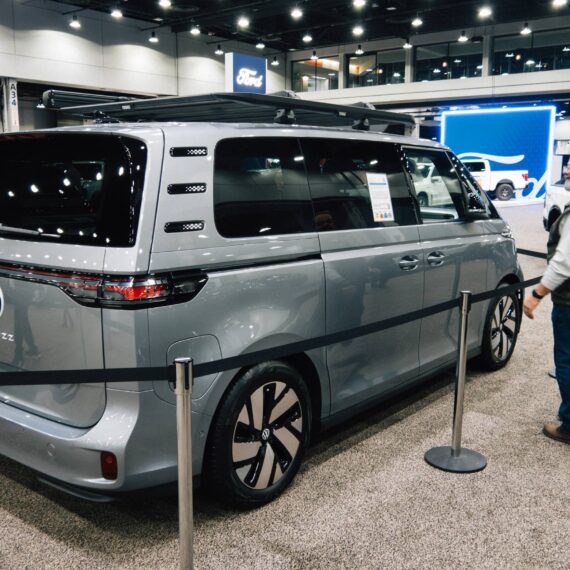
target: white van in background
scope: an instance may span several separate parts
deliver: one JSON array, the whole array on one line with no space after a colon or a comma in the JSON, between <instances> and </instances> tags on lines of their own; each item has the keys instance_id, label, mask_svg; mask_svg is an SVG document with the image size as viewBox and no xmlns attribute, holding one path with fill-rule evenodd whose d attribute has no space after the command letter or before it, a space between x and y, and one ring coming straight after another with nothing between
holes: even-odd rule
<instances>
[{"instance_id":1,"label":"white van in background","mask_svg":"<svg viewBox=\"0 0 570 570\"><path fill-rule=\"evenodd\" d=\"M483 190L488 194L491 199L497 199L503 201L509 201L514 195L515 190L524 190L528 184L528 170L523 170L493 171L490 164L489 160L481 159L463 159L462 161Z\"/></svg>"}]
</instances>

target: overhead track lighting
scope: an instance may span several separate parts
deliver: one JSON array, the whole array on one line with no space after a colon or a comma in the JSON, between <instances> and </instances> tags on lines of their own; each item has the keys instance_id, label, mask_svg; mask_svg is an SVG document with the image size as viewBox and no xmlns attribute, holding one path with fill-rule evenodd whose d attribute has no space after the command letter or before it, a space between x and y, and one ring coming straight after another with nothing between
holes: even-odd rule
<instances>
[{"instance_id":1,"label":"overhead track lighting","mask_svg":"<svg viewBox=\"0 0 570 570\"><path fill-rule=\"evenodd\" d=\"M532 33L532 31L529 26L528 23L525 23L524 27L520 30L521 35L528 35Z\"/></svg>"},{"instance_id":2,"label":"overhead track lighting","mask_svg":"<svg viewBox=\"0 0 570 570\"><path fill-rule=\"evenodd\" d=\"M291 13L291 17L296 20L300 19L303 15L303 11L298 7L296 7L292 9Z\"/></svg>"},{"instance_id":3,"label":"overhead track lighting","mask_svg":"<svg viewBox=\"0 0 570 570\"><path fill-rule=\"evenodd\" d=\"M217 48L214 53L216 54L214 55L223 55L224 53L224 51L222 49L220 43L219 45L218 43Z\"/></svg>"},{"instance_id":4,"label":"overhead track lighting","mask_svg":"<svg viewBox=\"0 0 570 570\"><path fill-rule=\"evenodd\" d=\"M148 40L151 43L158 43L159 41L159 39L156 35L154 31L151 34L151 35Z\"/></svg>"},{"instance_id":5,"label":"overhead track lighting","mask_svg":"<svg viewBox=\"0 0 570 570\"><path fill-rule=\"evenodd\" d=\"M304 43L309 43L311 42L313 38L312 37L309 33L306 33L303 37L302 39Z\"/></svg>"},{"instance_id":6,"label":"overhead track lighting","mask_svg":"<svg viewBox=\"0 0 570 570\"><path fill-rule=\"evenodd\" d=\"M316 61L318 58L316 51L317 50L313 50L313 52L310 58L311 60Z\"/></svg>"},{"instance_id":7,"label":"overhead track lighting","mask_svg":"<svg viewBox=\"0 0 570 570\"><path fill-rule=\"evenodd\" d=\"M277 58L277 56L274 56L272 61L271 64L273 66L279 66L279 62Z\"/></svg>"},{"instance_id":8,"label":"overhead track lighting","mask_svg":"<svg viewBox=\"0 0 570 570\"><path fill-rule=\"evenodd\" d=\"M459 42L463 43L468 41L468 38L465 32L465 30L464 29L458 39L458 43Z\"/></svg>"},{"instance_id":9,"label":"overhead track lighting","mask_svg":"<svg viewBox=\"0 0 570 570\"><path fill-rule=\"evenodd\" d=\"M354 36L358 36L357 37L361 36L364 32L364 30L362 26L358 25L354 27L352 31Z\"/></svg>"},{"instance_id":10,"label":"overhead track lighting","mask_svg":"<svg viewBox=\"0 0 570 570\"><path fill-rule=\"evenodd\" d=\"M416 16L416 17L411 23L412 26L417 28L418 27L422 26L423 22L423 20L418 16Z\"/></svg>"},{"instance_id":11,"label":"overhead track lighting","mask_svg":"<svg viewBox=\"0 0 570 570\"><path fill-rule=\"evenodd\" d=\"M358 44L358 46L355 52L356 55L360 55L364 54L364 50L362 48L361 44Z\"/></svg>"},{"instance_id":12,"label":"overhead track lighting","mask_svg":"<svg viewBox=\"0 0 570 570\"><path fill-rule=\"evenodd\" d=\"M69 26L75 29L79 29L82 27L81 23L78 18L77 15L73 15L72 19L69 24Z\"/></svg>"},{"instance_id":13,"label":"overhead track lighting","mask_svg":"<svg viewBox=\"0 0 570 570\"><path fill-rule=\"evenodd\" d=\"M250 24L250 22L248 18L244 16L242 16L238 19L237 23L238 27L243 28L248 28Z\"/></svg>"},{"instance_id":14,"label":"overhead track lighting","mask_svg":"<svg viewBox=\"0 0 570 570\"><path fill-rule=\"evenodd\" d=\"M491 7L487 6L482 6L479 10L478 14L480 18L487 18L491 16L493 12L492 11Z\"/></svg>"}]
</instances>

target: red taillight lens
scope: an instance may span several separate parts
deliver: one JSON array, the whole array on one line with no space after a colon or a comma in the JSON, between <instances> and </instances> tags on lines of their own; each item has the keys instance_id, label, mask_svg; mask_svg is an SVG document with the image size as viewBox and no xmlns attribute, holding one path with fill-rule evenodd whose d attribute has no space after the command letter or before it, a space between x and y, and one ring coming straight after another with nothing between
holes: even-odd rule
<instances>
[{"instance_id":1,"label":"red taillight lens","mask_svg":"<svg viewBox=\"0 0 570 570\"><path fill-rule=\"evenodd\" d=\"M101 452L101 465L102 475L104 479L109 480L116 480L118 475L118 469L116 456L110 452Z\"/></svg>"},{"instance_id":2,"label":"red taillight lens","mask_svg":"<svg viewBox=\"0 0 570 570\"><path fill-rule=\"evenodd\" d=\"M170 294L170 286L167 278L143 277L145 278L132 278L128 279L122 278L117 279L111 278L104 280L102 288L102 298L111 301L138 301L158 299L166 297Z\"/></svg>"},{"instance_id":3,"label":"red taillight lens","mask_svg":"<svg viewBox=\"0 0 570 570\"><path fill-rule=\"evenodd\" d=\"M523 172L523 177L526 182L528 182L529 177L528 172L524 173Z\"/></svg>"}]
</instances>

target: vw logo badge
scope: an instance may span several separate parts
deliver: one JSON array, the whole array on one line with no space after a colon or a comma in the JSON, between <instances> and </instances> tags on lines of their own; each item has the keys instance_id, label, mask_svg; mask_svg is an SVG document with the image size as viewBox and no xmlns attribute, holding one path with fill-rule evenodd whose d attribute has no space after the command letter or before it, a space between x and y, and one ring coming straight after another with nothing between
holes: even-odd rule
<instances>
[{"instance_id":1,"label":"vw logo badge","mask_svg":"<svg viewBox=\"0 0 570 570\"><path fill-rule=\"evenodd\" d=\"M4 304L5 306L3 293L1 287L0 289L0 317L2 316L4 309Z\"/></svg>"}]
</instances>

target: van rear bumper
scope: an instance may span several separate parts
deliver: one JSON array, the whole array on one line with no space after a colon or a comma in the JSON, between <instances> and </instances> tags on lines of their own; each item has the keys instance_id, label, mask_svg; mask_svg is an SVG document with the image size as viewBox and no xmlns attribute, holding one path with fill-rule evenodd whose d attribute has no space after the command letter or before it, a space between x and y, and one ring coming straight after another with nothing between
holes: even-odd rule
<instances>
[{"instance_id":1,"label":"van rear bumper","mask_svg":"<svg viewBox=\"0 0 570 570\"><path fill-rule=\"evenodd\" d=\"M66 485L93 490L98 493L109 494L165 485L177 480L176 408L158 398L153 391L135 392L107 389L107 404L104 414L96 425L88 429L66 426L21 410L0 402L0 453L31 468L50 479L62 482ZM211 417L192 411L193 433L193 468L195 476L200 474L205 443ZM111 482L102 477L100 459L102 450L115 453L118 465L118 479Z\"/></svg>"}]
</instances>

